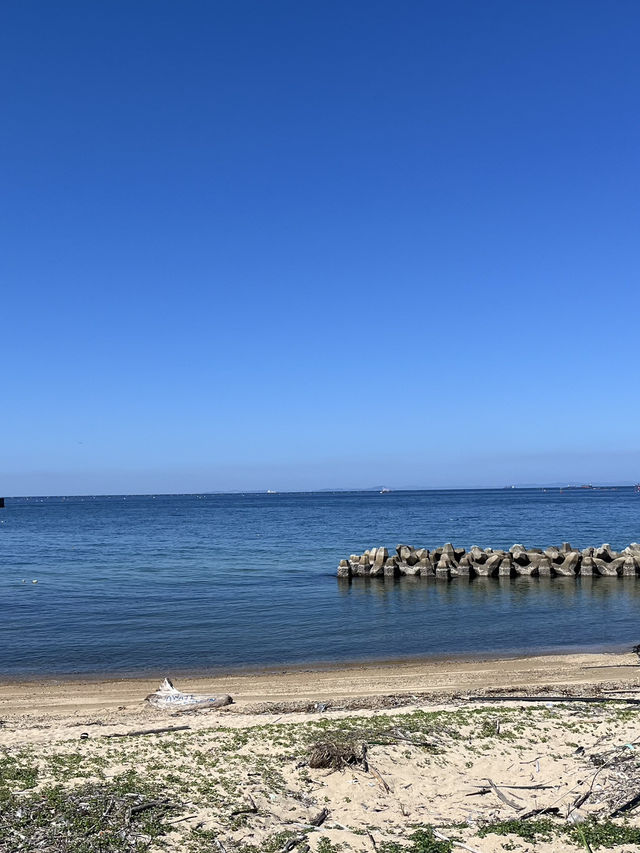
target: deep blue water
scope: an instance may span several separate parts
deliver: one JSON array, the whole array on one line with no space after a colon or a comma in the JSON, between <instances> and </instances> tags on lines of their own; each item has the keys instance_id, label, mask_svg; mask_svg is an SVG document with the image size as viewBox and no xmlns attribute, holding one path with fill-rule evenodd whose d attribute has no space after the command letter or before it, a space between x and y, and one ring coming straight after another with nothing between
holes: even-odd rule
<instances>
[{"instance_id":1,"label":"deep blue water","mask_svg":"<svg viewBox=\"0 0 640 853\"><path fill-rule=\"evenodd\" d=\"M640 539L640 498L631 488L608 491L511 490L301 494L9 499L0 514L0 674L7 676L85 673L170 673L254 665L434 655L626 646L640 641L640 580L617 578L571 579L421 579L337 581L335 573L339 559L374 545L393 547L400 542L432 548L449 540L459 546L508 547L517 541L531 547L568 542L580 548L608 541L618 549Z\"/></svg>"}]
</instances>

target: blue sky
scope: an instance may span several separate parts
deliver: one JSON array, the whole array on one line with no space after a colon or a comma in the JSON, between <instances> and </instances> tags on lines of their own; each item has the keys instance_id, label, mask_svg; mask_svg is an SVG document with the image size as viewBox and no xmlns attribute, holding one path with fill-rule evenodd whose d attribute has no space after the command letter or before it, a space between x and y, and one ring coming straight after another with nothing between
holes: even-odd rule
<instances>
[{"instance_id":1,"label":"blue sky","mask_svg":"<svg viewBox=\"0 0 640 853\"><path fill-rule=\"evenodd\" d=\"M572 480L610 482L640 479L639 311L640 7L636 2L479 2L183 1L36 2L5 3L0 13L2 228L0 324L2 331L0 494L38 494L392 486L449 487Z\"/></svg>"}]
</instances>

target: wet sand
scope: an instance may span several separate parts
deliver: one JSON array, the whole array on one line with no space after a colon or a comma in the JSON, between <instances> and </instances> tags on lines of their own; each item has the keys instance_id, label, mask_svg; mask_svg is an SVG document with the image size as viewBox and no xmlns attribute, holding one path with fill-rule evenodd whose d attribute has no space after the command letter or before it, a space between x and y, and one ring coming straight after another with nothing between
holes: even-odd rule
<instances>
[{"instance_id":1,"label":"wet sand","mask_svg":"<svg viewBox=\"0 0 640 853\"><path fill-rule=\"evenodd\" d=\"M634 654L589 653L563 655L555 654L517 658L457 660L420 660L360 663L343 666L314 666L247 671L203 677L174 678L175 686L186 691L210 695L229 693L235 701L234 710L239 712L261 703L287 703L320 702L400 696L443 699L462 694L480 694L499 691L538 692L544 689L554 692L567 689L580 692L597 692L605 685L640 689L640 667ZM0 716L71 716L81 712L119 710L120 715L134 715L141 709L144 698L158 687L159 680L155 678L90 679L48 679L0 682Z\"/></svg>"}]
</instances>

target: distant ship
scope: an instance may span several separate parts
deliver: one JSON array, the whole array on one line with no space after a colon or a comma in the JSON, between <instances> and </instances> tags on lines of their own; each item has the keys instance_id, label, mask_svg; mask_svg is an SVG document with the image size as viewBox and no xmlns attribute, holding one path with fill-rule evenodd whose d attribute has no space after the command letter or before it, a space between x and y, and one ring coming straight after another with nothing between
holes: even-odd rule
<instances>
[{"instance_id":1,"label":"distant ship","mask_svg":"<svg viewBox=\"0 0 640 853\"><path fill-rule=\"evenodd\" d=\"M267 490L266 494L277 494L277 491L271 490Z\"/></svg>"},{"instance_id":2,"label":"distant ship","mask_svg":"<svg viewBox=\"0 0 640 853\"><path fill-rule=\"evenodd\" d=\"M640 483L636 483L634 489L635 493L640 494Z\"/></svg>"},{"instance_id":3,"label":"distant ship","mask_svg":"<svg viewBox=\"0 0 640 853\"><path fill-rule=\"evenodd\" d=\"M379 493L382 494L386 494L391 492L392 490L388 488L382 488Z\"/></svg>"}]
</instances>

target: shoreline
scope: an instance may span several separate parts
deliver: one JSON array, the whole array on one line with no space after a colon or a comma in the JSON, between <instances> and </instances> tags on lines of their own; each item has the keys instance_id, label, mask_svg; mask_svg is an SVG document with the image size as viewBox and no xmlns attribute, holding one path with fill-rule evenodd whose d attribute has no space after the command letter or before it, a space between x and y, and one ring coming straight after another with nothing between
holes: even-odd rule
<instances>
[{"instance_id":1,"label":"shoreline","mask_svg":"<svg viewBox=\"0 0 640 853\"><path fill-rule=\"evenodd\" d=\"M175 676L176 687L185 691L215 695L230 694L235 702L225 714L249 712L259 706L291 706L292 711L312 702L339 704L357 701L364 706L368 702L379 705L391 697L401 705L411 701L436 702L466 695L515 694L548 692L579 695L596 694L605 686L640 691L640 668L636 655L630 652L580 652L582 653L485 656L469 657L358 662L347 665L339 664L282 666L196 676ZM122 717L148 716L151 708L143 700L157 688L161 679L156 676L122 678L106 677L61 679L0 680L0 716L72 716L80 712L96 711L119 712Z\"/></svg>"},{"instance_id":2,"label":"shoreline","mask_svg":"<svg viewBox=\"0 0 640 853\"><path fill-rule=\"evenodd\" d=\"M424 654L341 660L317 660L255 664L251 663L207 668L159 667L142 672L128 671L118 671L66 673L0 674L0 687L12 685L91 684L106 684L128 682L147 682L166 678L194 681L198 682L228 678L278 676L298 673L359 671L422 665L462 664L497 663L501 661L525 661L530 659L555 657L560 658L587 655L626 655L630 653L628 644L617 643L559 647L550 646L528 651L524 650L444 653L430 655Z\"/></svg>"}]
</instances>

